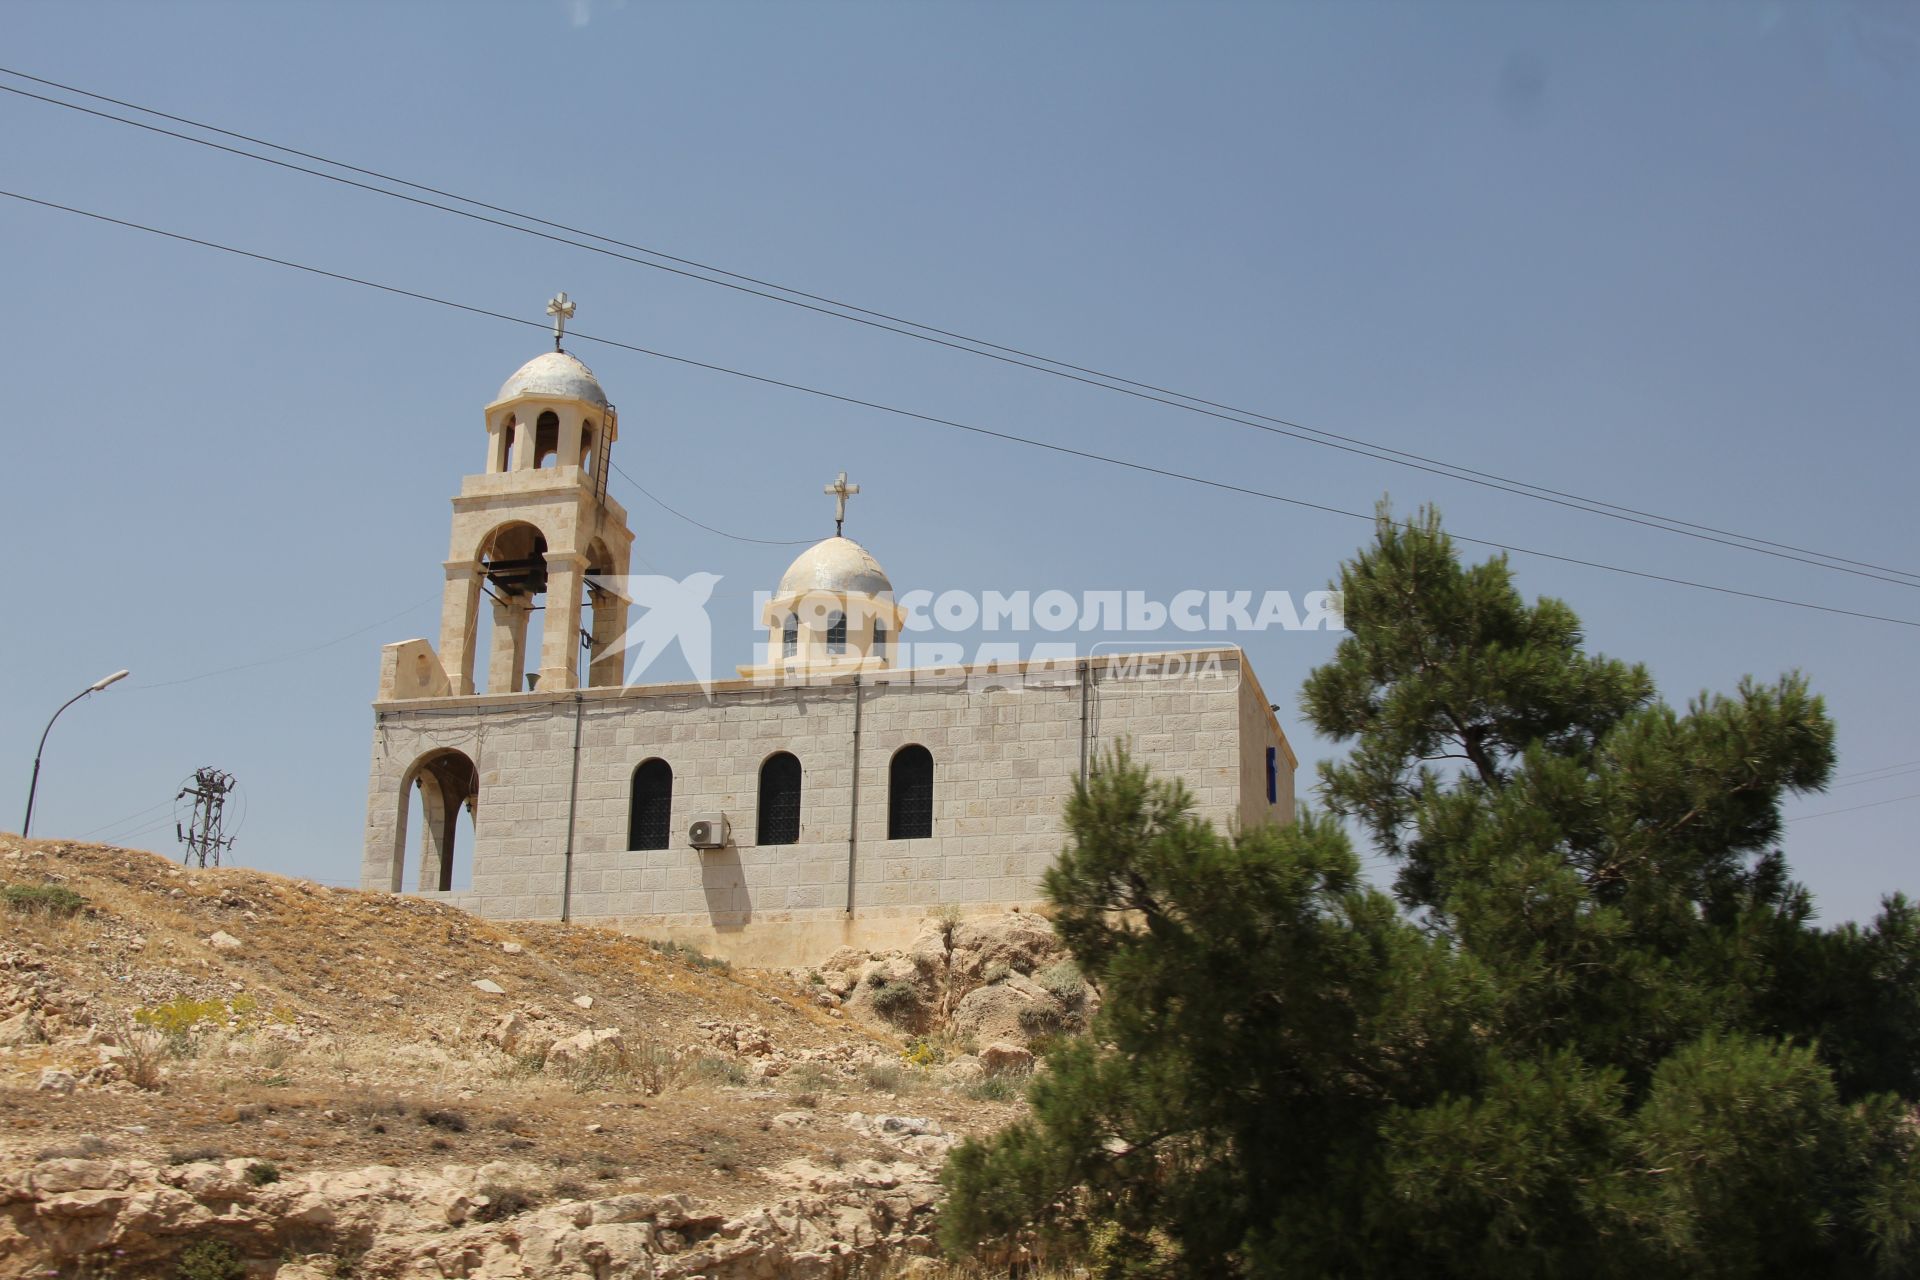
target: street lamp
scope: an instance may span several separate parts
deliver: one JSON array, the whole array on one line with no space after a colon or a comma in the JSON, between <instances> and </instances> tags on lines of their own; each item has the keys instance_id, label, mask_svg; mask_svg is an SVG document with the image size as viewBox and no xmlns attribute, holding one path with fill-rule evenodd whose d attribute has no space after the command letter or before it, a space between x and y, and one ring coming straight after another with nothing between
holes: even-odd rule
<instances>
[{"instance_id":1,"label":"street lamp","mask_svg":"<svg viewBox=\"0 0 1920 1280\"><path fill-rule=\"evenodd\" d=\"M121 669L93 683L62 705L48 722L37 747L22 833L23 839L29 835L35 794L45 742L54 723L65 710L81 699L104 689L129 675L129 670Z\"/></svg>"}]
</instances>

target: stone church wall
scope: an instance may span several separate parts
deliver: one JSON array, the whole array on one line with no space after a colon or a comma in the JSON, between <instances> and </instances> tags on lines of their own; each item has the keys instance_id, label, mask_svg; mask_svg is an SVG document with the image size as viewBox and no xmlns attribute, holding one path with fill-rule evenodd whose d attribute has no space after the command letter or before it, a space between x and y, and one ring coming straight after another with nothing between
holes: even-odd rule
<instances>
[{"instance_id":1,"label":"stone church wall","mask_svg":"<svg viewBox=\"0 0 1920 1280\"><path fill-rule=\"evenodd\" d=\"M1037 906L1039 877L1063 844L1061 808L1086 757L1123 739L1155 770L1183 778L1203 815L1221 825L1290 818L1294 758L1238 649L1158 656L1160 660L1092 659L1089 672L1015 673L1008 689L982 677L929 679L926 672L889 672L867 682L769 687L737 682L716 683L711 701L695 686L658 686L377 703L363 886L416 891L422 880L419 830L398 831L417 765L438 750L458 749L477 766L474 848L455 848L455 863L471 859L471 889L430 895L495 918L569 919L682 940L747 963L806 963L845 943L882 946L906 940L927 913L949 905L968 911ZM894 752L911 742L927 747L935 761L934 823L929 839L888 840L889 767ZM800 839L791 845L755 842L760 763L779 749L794 752L804 769ZM669 849L627 850L631 779L637 765L656 756L674 769ZM693 815L725 813L733 840L724 850L694 850L685 839ZM1266 750L1278 750L1278 801L1268 803ZM573 857L567 866L570 795Z\"/></svg>"}]
</instances>

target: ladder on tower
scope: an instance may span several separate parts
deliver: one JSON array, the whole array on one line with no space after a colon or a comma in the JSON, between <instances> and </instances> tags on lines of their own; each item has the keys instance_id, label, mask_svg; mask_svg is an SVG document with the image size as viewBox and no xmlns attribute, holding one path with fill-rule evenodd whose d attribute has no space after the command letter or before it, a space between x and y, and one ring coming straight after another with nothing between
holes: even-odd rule
<instances>
[{"instance_id":1,"label":"ladder on tower","mask_svg":"<svg viewBox=\"0 0 1920 1280\"><path fill-rule=\"evenodd\" d=\"M602 428L595 437L594 479L595 497L600 511L604 513L611 467L610 458L617 413L615 406L609 403L604 414Z\"/></svg>"}]
</instances>

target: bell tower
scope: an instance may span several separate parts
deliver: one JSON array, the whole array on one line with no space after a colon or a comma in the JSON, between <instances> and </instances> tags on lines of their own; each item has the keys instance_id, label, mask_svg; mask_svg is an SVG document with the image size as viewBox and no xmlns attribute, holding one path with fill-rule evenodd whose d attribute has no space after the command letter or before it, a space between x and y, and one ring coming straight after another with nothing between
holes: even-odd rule
<instances>
[{"instance_id":1,"label":"bell tower","mask_svg":"<svg viewBox=\"0 0 1920 1280\"><path fill-rule=\"evenodd\" d=\"M554 350L538 355L512 374L485 410L486 446L484 471L465 477L453 501L452 535L445 580L438 656L449 696L475 694L476 639L482 602L492 611L484 693L494 695L621 684L627 600L588 579L628 574L632 540L624 508L607 493L611 449L618 436L618 413L588 366L563 349L565 324L575 306L562 292L547 307L555 322Z\"/></svg>"}]
</instances>

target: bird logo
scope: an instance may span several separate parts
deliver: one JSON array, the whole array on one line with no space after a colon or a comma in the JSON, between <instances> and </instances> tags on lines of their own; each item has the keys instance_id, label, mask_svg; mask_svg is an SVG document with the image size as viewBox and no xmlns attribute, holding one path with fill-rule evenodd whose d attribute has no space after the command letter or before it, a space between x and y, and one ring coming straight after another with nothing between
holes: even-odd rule
<instances>
[{"instance_id":1,"label":"bird logo","mask_svg":"<svg viewBox=\"0 0 1920 1280\"><path fill-rule=\"evenodd\" d=\"M695 681L710 697L712 680L712 624L706 607L722 575L697 571L678 581L665 575L590 575L590 585L629 602L629 625L614 645L628 654L625 681L631 687L661 655L677 643Z\"/></svg>"}]
</instances>

